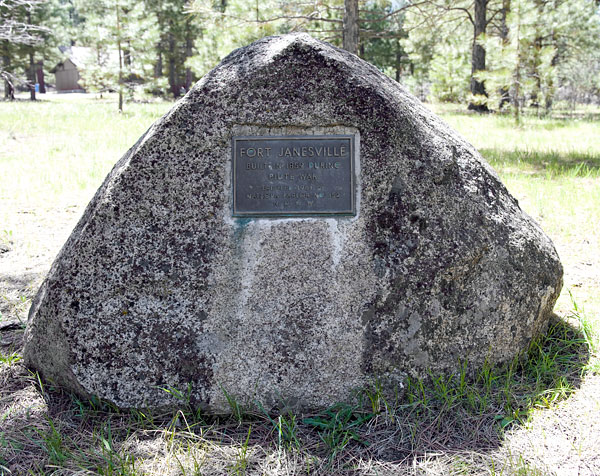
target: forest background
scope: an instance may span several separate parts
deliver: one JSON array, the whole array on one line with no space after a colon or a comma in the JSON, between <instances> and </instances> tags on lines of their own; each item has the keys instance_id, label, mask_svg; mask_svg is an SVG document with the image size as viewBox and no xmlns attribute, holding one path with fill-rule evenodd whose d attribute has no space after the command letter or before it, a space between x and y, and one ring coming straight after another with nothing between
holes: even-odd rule
<instances>
[{"instance_id":1,"label":"forest background","mask_svg":"<svg viewBox=\"0 0 600 476\"><path fill-rule=\"evenodd\" d=\"M15 90L27 90L35 100L35 82L42 93L53 79L49 72L66 57L61 51L70 46L84 46L90 48L80 83L88 92L114 91L119 93L119 109L127 101L163 97L178 98L232 50L264 36L303 31L355 53L401 83L423 100L461 103L479 112L510 110L518 121L522 109L531 107L539 114L548 114L557 103L572 108L577 104L600 103L600 0L368 0L292 1L268 0L0 0L0 73L3 79L5 97L12 98Z\"/></svg>"}]
</instances>

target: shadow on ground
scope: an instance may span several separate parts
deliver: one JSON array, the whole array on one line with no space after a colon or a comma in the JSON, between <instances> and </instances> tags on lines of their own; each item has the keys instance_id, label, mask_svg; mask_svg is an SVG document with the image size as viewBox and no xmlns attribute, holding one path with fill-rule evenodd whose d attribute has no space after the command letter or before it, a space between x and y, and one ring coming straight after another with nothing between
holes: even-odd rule
<instances>
[{"instance_id":1,"label":"shadow on ground","mask_svg":"<svg viewBox=\"0 0 600 476\"><path fill-rule=\"evenodd\" d=\"M484 158L496 167L505 167L513 165L521 168L525 165L530 167L535 174L545 175L549 173L555 176L588 177L591 176L596 177L600 176L600 156L593 154L589 154L577 152L571 152L567 154L553 151L544 153L537 151L518 150L506 151L499 149L482 148L480 152Z\"/></svg>"},{"instance_id":2,"label":"shadow on ground","mask_svg":"<svg viewBox=\"0 0 600 476\"><path fill-rule=\"evenodd\" d=\"M600 112L581 109L564 109L554 110L548 113L542 110L537 110L533 108L528 108L525 112L520 114L520 121L544 121L540 128L551 129L565 127L571 127L573 120L595 121L600 120ZM507 126L513 128L518 126L515 120L514 114L508 110L491 112L487 114L469 110L465 106L453 104L442 104L434 105L433 109L441 113L459 116L484 117L488 116L498 118L505 121Z\"/></svg>"},{"instance_id":3,"label":"shadow on ground","mask_svg":"<svg viewBox=\"0 0 600 476\"><path fill-rule=\"evenodd\" d=\"M3 467L15 474L60 470L60 474L79 474L84 471L106 474L395 474L453 474L458 464L469 475L511 464L502 474L514 474L522 463L496 461L506 430L520 427L533 407L548 406L551 410L558 401L565 399L580 386L582 372L590 358L589 346L578 329L557 318L551 325L548 334L534 343L522 358L500 368L483 368L469 377L466 372L453 376L430 376L422 381L411 381L403 397L395 401L386 400L375 388L358 393L356 402L342 404L316 415L244 413L239 419L232 417L215 418L200 414L183 401L180 410L154 415L139 411L120 411L103 402L81 400L46 383L23 367L13 346L1 348L3 360L0 369L0 475Z\"/></svg>"}]
</instances>

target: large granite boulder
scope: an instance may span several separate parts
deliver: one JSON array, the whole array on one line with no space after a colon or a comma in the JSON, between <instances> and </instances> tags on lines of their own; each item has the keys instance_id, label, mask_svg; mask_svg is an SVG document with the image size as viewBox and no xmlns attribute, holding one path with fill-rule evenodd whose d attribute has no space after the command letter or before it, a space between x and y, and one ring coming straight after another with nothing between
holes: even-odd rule
<instances>
[{"instance_id":1,"label":"large granite boulder","mask_svg":"<svg viewBox=\"0 0 600 476\"><path fill-rule=\"evenodd\" d=\"M474 366L511 360L545 327L562 285L562 268L552 243L533 220L525 214L478 152L402 87L356 56L302 34L266 38L230 54L140 138L111 171L54 263L31 308L24 353L27 364L51 380L85 396L94 394L123 407L161 407L177 403L166 389L191 389L191 401L211 411L228 410L225 391L242 403L262 402L267 408L284 402L298 409L322 407L350 397L353 390L379 378L387 385L401 385L405 375L455 371L463 360ZM347 190L351 199L338 214L319 211L297 201L306 214L283 213L258 217L232 211L233 187L274 185L264 176L262 184L246 185L232 171L234 138L281 138L313 135L323 141L333 134L352 148L353 169L329 178L328 187ZM257 156L251 142L243 142L237 153Z\"/></svg>"}]
</instances>

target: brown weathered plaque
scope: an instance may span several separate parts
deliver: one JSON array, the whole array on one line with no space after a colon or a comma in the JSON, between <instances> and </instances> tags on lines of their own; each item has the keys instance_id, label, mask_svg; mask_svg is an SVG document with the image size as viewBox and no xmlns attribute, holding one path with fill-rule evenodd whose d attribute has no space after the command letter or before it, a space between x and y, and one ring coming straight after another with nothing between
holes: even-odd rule
<instances>
[{"instance_id":1,"label":"brown weathered plaque","mask_svg":"<svg viewBox=\"0 0 600 476\"><path fill-rule=\"evenodd\" d=\"M355 215L354 140L353 135L338 135L316 136L268 136L234 137L232 142L233 166L233 216L246 217Z\"/></svg>"}]
</instances>

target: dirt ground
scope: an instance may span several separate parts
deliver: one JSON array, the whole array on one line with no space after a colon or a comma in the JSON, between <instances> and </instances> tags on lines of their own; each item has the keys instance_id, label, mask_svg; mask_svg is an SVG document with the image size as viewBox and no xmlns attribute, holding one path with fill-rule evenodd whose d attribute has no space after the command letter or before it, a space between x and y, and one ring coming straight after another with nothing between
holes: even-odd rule
<instances>
[{"instance_id":1,"label":"dirt ground","mask_svg":"<svg viewBox=\"0 0 600 476\"><path fill-rule=\"evenodd\" d=\"M24 206L15 201L1 200L0 205L0 258L0 309L3 321L25 321L31 300L49 269L54 259L82 214L84 206L74 200L61 206L39 207Z\"/></svg>"}]
</instances>

